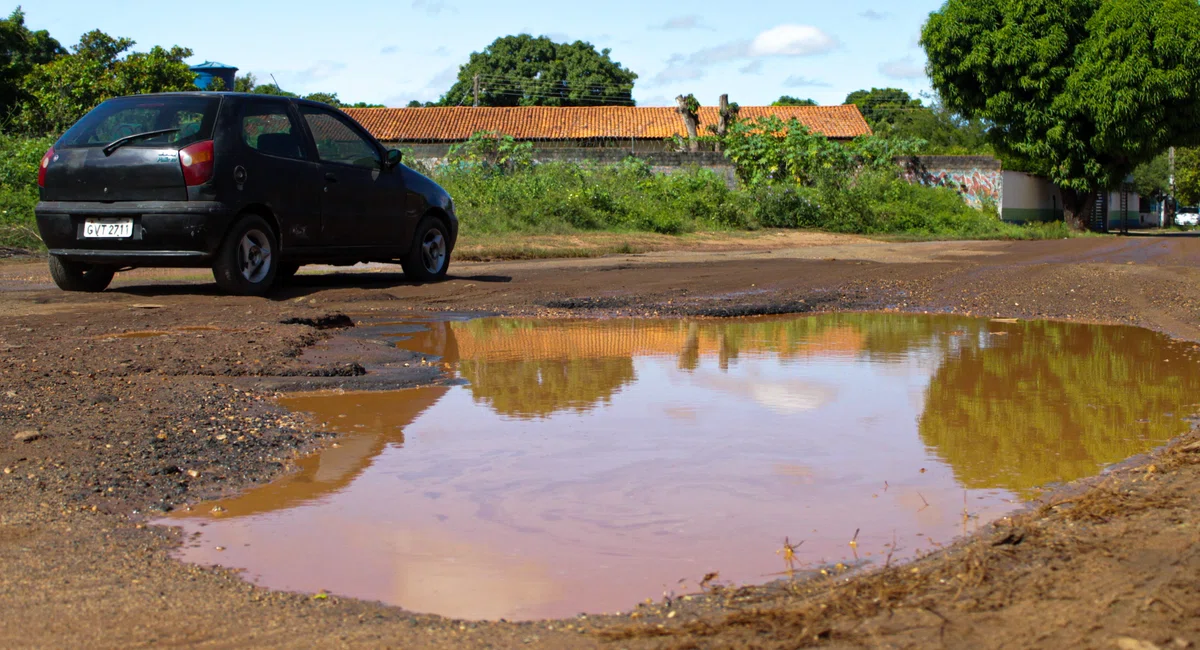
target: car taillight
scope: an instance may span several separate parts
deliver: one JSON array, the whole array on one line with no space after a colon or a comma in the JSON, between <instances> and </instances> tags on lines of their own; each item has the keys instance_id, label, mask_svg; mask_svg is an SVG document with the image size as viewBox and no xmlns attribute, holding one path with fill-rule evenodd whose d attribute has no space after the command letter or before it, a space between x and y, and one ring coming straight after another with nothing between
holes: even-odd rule
<instances>
[{"instance_id":1,"label":"car taillight","mask_svg":"<svg viewBox=\"0 0 1200 650\"><path fill-rule=\"evenodd\" d=\"M45 187L46 179L47 169L54 155L54 150L52 146L43 157L38 168L37 183L39 187Z\"/></svg>"},{"instance_id":2,"label":"car taillight","mask_svg":"<svg viewBox=\"0 0 1200 650\"><path fill-rule=\"evenodd\" d=\"M179 159L185 180L186 186L196 186L207 182L212 179L214 168L214 154L213 141L209 140L193 144L180 150Z\"/></svg>"}]
</instances>

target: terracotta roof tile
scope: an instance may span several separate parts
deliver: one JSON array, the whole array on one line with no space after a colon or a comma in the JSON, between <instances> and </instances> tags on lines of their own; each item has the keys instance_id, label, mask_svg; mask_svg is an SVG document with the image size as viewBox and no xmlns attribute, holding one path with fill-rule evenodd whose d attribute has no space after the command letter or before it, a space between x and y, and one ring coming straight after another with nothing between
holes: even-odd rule
<instances>
[{"instance_id":1,"label":"terracotta roof tile","mask_svg":"<svg viewBox=\"0 0 1200 650\"><path fill-rule=\"evenodd\" d=\"M478 131L497 131L521 140L644 139L664 139L684 133L681 119L674 107L507 107L349 108L344 110L381 141L438 142L463 141ZM753 119L767 115L776 115L785 120L795 117L815 132L834 138L852 138L872 133L856 106L780 107L746 106L740 108L740 118ZM717 108L701 107L699 114L702 129L717 122Z\"/></svg>"}]
</instances>

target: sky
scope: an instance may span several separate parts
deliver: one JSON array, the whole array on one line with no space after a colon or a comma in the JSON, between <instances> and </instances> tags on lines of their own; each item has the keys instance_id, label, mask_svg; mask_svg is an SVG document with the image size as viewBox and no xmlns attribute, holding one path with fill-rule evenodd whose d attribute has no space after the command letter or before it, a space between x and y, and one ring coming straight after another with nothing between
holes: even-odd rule
<instances>
[{"instance_id":1,"label":"sky","mask_svg":"<svg viewBox=\"0 0 1200 650\"><path fill-rule=\"evenodd\" d=\"M189 47L196 55L188 62L218 61L255 74L261 84L275 78L284 89L297 93L336 92L343 102L368 102L400 107L411 100L434 101L453 84L459 66L498 37L522 33L547 36L557 41L586 40L638 75L633 95L639 106L673 105L675 95L693 93L705 105L715 105L722 92L743 106L768 104L782 95L811 98L822 104L839 104L854 90L875 87L901 87L916 96L929 91L918 34L929 13L941 6L942 0L760 0L748 6L726 0L609 0L605 2L469 0L400 0L344 5L331 1L292 0L288 3L215 0L186 8L159 0L40 0L24 6L28 27L47 30L64 45L75 44L83 33L95 29L136 40L139 52L154 45Z\"/></svg>"}]
</instances>

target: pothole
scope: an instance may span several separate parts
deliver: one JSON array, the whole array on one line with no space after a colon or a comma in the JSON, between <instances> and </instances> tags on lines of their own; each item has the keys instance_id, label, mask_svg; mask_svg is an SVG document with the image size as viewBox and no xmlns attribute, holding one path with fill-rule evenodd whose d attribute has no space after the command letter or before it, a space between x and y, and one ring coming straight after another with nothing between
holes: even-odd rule
<instances>
[{"instance_id":1,"label":"pothole","mask_svg":"<svg viewBox=\"0 0 1200 650\"><path fill-rule=\"evenodd\" d=\"M644 320L554 321L502 319L423 323L390 331L413 332L397 344L449 363L459 380L452 385L391 392L295 394L282 403L309 414L324 429L344 434L335 447L301 462L300 472L242 496L196 507L168 521L198 535L180 554L186 561L244 568L249 579L268 587L314 593L324 590L456 618L527 620L627 610L647 598L694 592L706 573L735 584L769 583L797 569L832 563L879 563L933 550L1018 508L1045 486L1093 475L1109 465L1154 448L1187 430L1200 384L1195 347L1143 329L1046 322L999 322L939 316L867 314L695 321ZM795 550L794 559L779 553L786 537Z\"/></svg>"}]
</instances>

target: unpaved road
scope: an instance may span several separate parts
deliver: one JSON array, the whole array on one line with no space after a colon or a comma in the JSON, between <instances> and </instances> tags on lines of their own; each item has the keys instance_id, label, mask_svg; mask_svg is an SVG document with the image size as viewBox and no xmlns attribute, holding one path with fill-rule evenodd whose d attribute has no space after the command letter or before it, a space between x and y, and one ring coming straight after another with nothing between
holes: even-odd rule
<instances>
[{"instance_id":1,"label":"unpaved road","mask_svg":"<svg viewBox=\"0 0 1200 650\"><path fill-rule=\"evenodd\" d=\"M8 260L0 264L0 647L548 647L1025 647L1168 648L1200 644L1200 436L1187 435L1165 451L1060 494L1044 507L1015 517L967 542L913 564L851 579L835 576L791 587L734 591L640 609L636 617L601 617L529 624L455 622L344 598L279 593L253 587L230 572L182 565L168 556L179 534L143 524L156 514L277 477L301 454L330 440L273 405L278 389L414 385L438 381L437 370L417 364L405 370L403 352L382 354L380 346L336 346L323 353L304 353L351 320L383 320L440 311L556 316L718 316L838 310L928 311L1023 318L1052 318L1139 325L1200 341L1200 239L1177 237L1082 238L1068 241L894 244L831 238L820 245L772 251L676 252L585 260L455 265L449 282L415 287L385 268L307 276L269 300L220 296L203 272L141 271L124 275L103 295L63 294L52 287L42 261ZM137 331L165 331L168 337L116 336Z\"/></svg>"}]
</instances>

